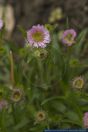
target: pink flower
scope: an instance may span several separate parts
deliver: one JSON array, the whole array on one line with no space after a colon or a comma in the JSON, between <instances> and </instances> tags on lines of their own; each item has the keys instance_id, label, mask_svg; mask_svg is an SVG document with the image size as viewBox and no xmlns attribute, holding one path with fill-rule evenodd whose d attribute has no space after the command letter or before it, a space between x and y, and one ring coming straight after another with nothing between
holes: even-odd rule
<instances>
[{"instance_id":1,"label":"pink flower","mask_svg":"<svg viewBox=\"0 0 88 132\"><path fill-rule=\"evenodd\" d=\"M67 46L71 46L74 42L75 38L77 35L76 31L73 29L67 29L69 30L65 30L63 33L62 37L62 41L63 43L69 45Z\"/></svg>"},{"instance_id":2,"label":"pink flower","mask_svg":"<svg viewBox=\"0 0 88 132\"><path fill-rule=\"evenodd\" d=\"M1 30L3 26L3 22L1 18L0 20L0 28Z\"/></svg>"},{"instance_id":3,"label":"pink flower","mask_svg":"<svg viewBox=\"0 0 88 132\"><path fill-rule=\"evenodd\" d=\"M37 26L33 26L30 30L27 31L27 39L30 45L34 47L36 47L39 48L37 47L45 48L48 43L50 43L50 35L48 30L42 25L35 25Z\"/></svg>"},{"instance_id":4,"label":"pink flower","mask_svg":"<svg viewBox=\"0 0 88 132\"><path fill-rule=\"evenodd\" d=\"M0 99L0 111L5 108L7 108L8 104L6 100L2 99L1 101Z\"/></svg>"},{"instance_id":5,"label":"pink flower","mask_svg":"<svg viewBox=\"0 0 88 132\"><path fill-rule=\"evenodd\" d=\"M83 123L85 128L88 128L88 113L87 111L84 115L83 119Z\"/></svg>"}]
</instances>

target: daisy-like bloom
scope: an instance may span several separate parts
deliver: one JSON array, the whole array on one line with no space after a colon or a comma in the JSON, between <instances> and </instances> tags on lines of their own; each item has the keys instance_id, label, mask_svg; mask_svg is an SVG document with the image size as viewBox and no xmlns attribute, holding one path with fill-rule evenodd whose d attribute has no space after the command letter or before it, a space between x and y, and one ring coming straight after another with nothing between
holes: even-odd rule
<instances>
[{"instance_id":1,"label":"daisy-like bloom","mask_svg":"<svg viewBox=\"0 0 88 132\"><path fill-rule=\"evenodd\" d=\"M0 102L0 112L2 109L6 109L8 105L7 101L3 99L1 99Z\"/></svg>"},{"instance_id":2,"label":"daisy-like bloom","mask_svg":"<svg viewBox=\"0 0 88 132\"><path fill-rule=\"evenodd\" d=\"M19 102L22 98L23 92L21 89L13 89L11 97L11 100L15 102Z\"/></svg>"},{"instance_id":3,"label":"daisy-like bloom","mask_svg":"<svg viewBox=\"0 0 88 132\"><path fill-rule=\"evenodd\" d=\"M46 119L46 115L44 111L39 111L38 113L37 111L36 118L36 122L40 122L45 120Z\"/></svg>"},{"instance_id":4,"label":"daisy-like bloom","mask_svg":"<svg viewBox=\"0 0 88 132\"><path fill-rule=\"evenodd\" d=\"M84 79L80 76L78 77L77 77L73 80L72 84L73 82L73 87L78 89L82 89L84 85Z\"/></svg>"},{"instance_id":5,"label":"daisy-like bloom","mask_svg":"<svg viewBox=\"0 0 88 132\"><path fill-rule=\"evenodd\" d=\"M88 128L88 112L85 112L84 115L83 120L83 124L85 128Z\"/></svg>"},{"instance_id":6,"label":"daisy-like bloom","mask_svg":"<svg viewBox=\"0 0 88 132\"><path fill-rule=\"evenodd\" d=\"M0 20L0 28L1 30L3 26L3 22L1 18Z\"/></svg>"},{"instance_id":7,"label":"daisy-like bloom","mask_svg":"<svg viewBox=\"0 0 88 132\"><path fill-rule=\"evenodd\" d=\"M37 47L45 48L48 43L50 43L50 35L48 30L42 25L35 25L37 26L33 26L30 30L27 31L27 39L30 45L34 47L36 47L39 48Z\"/></svg>"},{"instance_id":8,"label":"daisy-like bloom","mask_svg":"<svg viewBox=\"0 0 88 132\"><path fill-rule=\"evenodd\" d=\"M70 46L75 42L75 39L77 35L76 31L73 29L67 29L69 30L65 30L62 35L62 42L67 45Z\"/></svg>"}]
</instances>

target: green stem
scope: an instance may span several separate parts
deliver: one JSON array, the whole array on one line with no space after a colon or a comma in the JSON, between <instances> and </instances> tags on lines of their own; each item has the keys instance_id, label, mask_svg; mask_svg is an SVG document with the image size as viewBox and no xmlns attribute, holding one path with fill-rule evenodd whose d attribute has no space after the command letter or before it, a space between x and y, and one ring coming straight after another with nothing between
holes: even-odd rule
<instances>
[{"instance_id":1,"label":"green stem","mask_svg":"<svg viewBox=\"0 0 88 132\"><path fill-rule=\"evenodd\" d=\"M15 125L16 123L17 125L17 121L15 111L13 103L12 105L12 113Z\"/></svg>"},{"instance_id":2,"label":"green stem","mask_svg":"<svg viewBox=\"0 0 88 132\"><path fill-rule=\"evenodd\" d=\"M44 83L43 72L43 67L42 63L40 59L37 59L38 63L39 72L41 83L42 85Z\"/></svg>"},{"instance_id":3,"label":"green stem","mask_svg":"<svg viewBox=\"0 0 88 132\"><path fill-rule=\"evenodd\" d=\"M2 132L7 132L7 130L5 124L6 124L5 121L5 115L4 117L5 113L5 110L3 108L1 115L1 128Z\"/></svg>"},{"instance_id":4,"label":"green stem","mask_svg":"<svg viewBox=\"0 0 88 132\"><path fill-rule=\"evenodd\" d=\"M10 61L10 78L12 85L13 89L15 84L14 73L14 64L12 51L10 51L10 57L9 55Z\"/></svg>"}]
</instances>

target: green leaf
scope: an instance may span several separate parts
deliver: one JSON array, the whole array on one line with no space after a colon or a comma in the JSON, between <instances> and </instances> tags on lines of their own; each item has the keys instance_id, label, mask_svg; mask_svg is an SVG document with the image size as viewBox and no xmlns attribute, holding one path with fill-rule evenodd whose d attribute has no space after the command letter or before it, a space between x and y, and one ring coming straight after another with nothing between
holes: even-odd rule
<instances>
[{"instance_id":1,"label":"green leaf","mask_svg":"<svg viewBox=\"0 0 88 132\"><path fill-rule=\"evenodd\" d=\"M59 99L63 100L64 98L64 96L55 96L57 97L52 97L45 100L41 103L41 105L45 105L45 104L54 100L59 100Z\"/></svg>"},{"instance_id":2,"label":"green leaf","mask_svg":"<svg viewBox=\"0 0 88 132\"><path fill-rule=\"evenodd\" d=\"M73 124L77 124L81 126L82 124L82 122L79 117L78 114L72 111L68 111L67 113L66 111L66 116L69 120L70 121L74 122L73 123Z\"/></svg>"},{"instance_id":3,"label":"green leaf","mask_svg":"<svg viewBox=\"0 0 88 132\"><path fill-rule=\"evenodd\" d=\"M19 130L20 129L29 123L29 120L27 118L23 118L20 123L15 126L14 129L15 130Z\"/></svg>"},{"instance_id":4,"label":"green leaf","mask_svg":"<svg viewBox=\"0 0 88 132\"><path fill-rule=\"evenodd\" d=\"M75 54L78 56L80 55L83 44L85 40L86 34L87 36L88 29L84 29L79 35L77 39L76 43L74 47Z\"/></svg>"},{"instance_id":5,"label":"green leaf","mask_svg":"<svg viewBox=\"0 0 88 132\"><path fill-rule=\"evenodd\" d=\"M59 112L64 113L66 111L66 107L63 103L58 101L54 101L53 104L51 104L56 111Z\"/></svg>"}]
</instances>

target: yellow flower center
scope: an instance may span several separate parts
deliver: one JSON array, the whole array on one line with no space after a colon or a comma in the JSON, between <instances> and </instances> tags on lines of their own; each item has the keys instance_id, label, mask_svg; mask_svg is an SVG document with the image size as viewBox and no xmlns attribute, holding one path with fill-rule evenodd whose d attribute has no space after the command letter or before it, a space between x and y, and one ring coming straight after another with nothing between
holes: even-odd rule
<instances>
[{"instance_id":1,"label":"yellow flower center","mask_svg":"<svg viewBox=\"0 0 88 132\"><path fill-rule=\"evenodd\" d=\"M32 34L34 35L32 35L33 39L37 42L39 42L43 41L43 33L42 32L38 32L38 31Z\"/></svg>"},{"instance_id":2,"label":"yellow flower center","mask_svg":"<svg viewBox=\"0 0 88 132\"><path fill-rule=\"evenodd\" d=\"M37 113L37 118L36 116L37 120L37 121L41 121L45 120L45 113L44 112L41 112Z\"/></svg>"},{"instance_id":3,"label":"yellow flower center","mask_svg":"<svg viewBox=\"0 0 88 132\"><path fill-rule=\"evenodd\" d=\"M13 99L18 101L19 99L20 101L21 95L18 91L13 94Z\"/></svg>"},{"instance_id":4,"label":"yellow flower center","mask_svg":"<svg viewBox=\"0 0 88 132\"><path fill-rule=\"evenodd\" d=\"M73 35L71 34L67 34L69 35L66 35L64 39L69 43L73 43L74 39L73 40Z\"/></svg>"}]
</instances>

